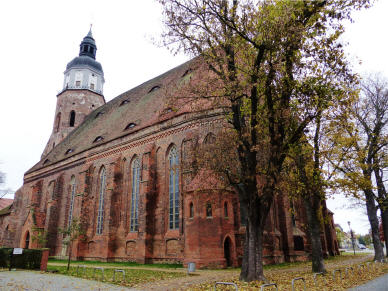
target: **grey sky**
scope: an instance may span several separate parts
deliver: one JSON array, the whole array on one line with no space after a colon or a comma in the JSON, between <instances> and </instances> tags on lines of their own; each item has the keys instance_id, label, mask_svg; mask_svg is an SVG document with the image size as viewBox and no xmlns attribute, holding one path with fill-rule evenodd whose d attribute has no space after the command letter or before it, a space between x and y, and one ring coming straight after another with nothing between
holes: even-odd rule
<instances>
[{"instance_id":1,"label":"grey sky","mask_svg":"<svg viewBox=\"0 0 388 291\"><path fill-rule=\"evenodd\" d=\"M63 85L63 72L67 63L77 56L81 40L88 32L90 23L93 23L93 33L98 49L96 58L103 66L105 77L104 95L107 101L124 92L164 72L189 59L185 56L173 56L166 49L155 46L152 42L152 38L158 39L161 28L161 8L154 0L130 1L126 0L104 1L100 0L34 1L0 1L0 89L0 131L1 135L0 152L0 171L7 173L6 186L16 190L22 185L24 173L38 161L52 130L56 100L56 95ZM345 38L349 43L348 51L357 71L380 71L388 77L387 39L386 37L388 1L379 0L373 8L355 14L355 23L347 25L347 32ZM360 210L351 212L339 209L338 205L347 205L347 201L329 201L329 206L335 213L335 220L347 229L346 221L350 219L357 232L366 232L369 227L365 217ZM357 63L356 55L363 63L360 67Z\"/></svg>"}]
</instances>

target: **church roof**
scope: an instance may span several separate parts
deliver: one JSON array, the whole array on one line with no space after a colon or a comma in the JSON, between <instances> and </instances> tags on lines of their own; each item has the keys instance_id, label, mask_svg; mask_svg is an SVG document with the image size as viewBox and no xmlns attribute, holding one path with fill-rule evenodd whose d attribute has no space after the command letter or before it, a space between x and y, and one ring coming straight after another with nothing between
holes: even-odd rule
<instances>
[{"instance_id":1,"label":"church roof","mask_svg":"<svg viewBox=\"0 0 388 291\"><path fill-rule=\"evenodd\" d=\"M0 198L0 209L2 209L9 206L13 203L13 199L4 198Z\"/></svg>"},{"instance_id":2,"label":"church roof","mask_svg":"<svg viewBox=\"0 0 388 291\"><path fill-rule=\"evenodd\" d=\"M81 68L86 66L98 71L99 72L103 73L102 65L97 61L90 57L88 56L82 55L75 58L67 64L66 69L66 71L72 68Z\"/></svg>"},{"instance_id":3,"label":"church roof","mask_svg":"<svg viewBox=\"0 0 388 291\"><path fill-rule=\"evenodd\" d=\"M82 123L69 134L62 142L57 145L39 162L29 170L26 174L68 158L72 156L115 140L132 134L153 125L188 111L187 107L181 107L178 111L166 110L168 108L166 95L182 83L188 71L192 70L197 59L193 59L118 96L89 114Z\"/></svg>"}]
</instances>

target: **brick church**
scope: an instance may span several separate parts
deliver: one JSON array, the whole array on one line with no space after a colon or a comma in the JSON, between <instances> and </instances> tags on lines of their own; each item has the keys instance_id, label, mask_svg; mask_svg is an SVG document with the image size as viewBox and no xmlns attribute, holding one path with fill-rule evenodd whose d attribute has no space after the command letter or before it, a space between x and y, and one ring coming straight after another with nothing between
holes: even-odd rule
<instances>
[{"instance_id":1,"label":"brick church","mask_svg":"<svg viewBox=\"0 0 388 291\"><path fill-rule=\"evenodd\" d=\"M222 114L205 112L193 114L186 106L173 111L166 102L165 91L178 85L194 71L194 60L181 65L120 95L106 103L103 93L104 75L101 64L96 61L96 43L90 31L80 44L79 55L67 64L64 74L63 90L58 94L52 132L39 162L24 174L24 185L16 192L13 204L4 211L0 210L0 246L31 248L38 247L37 242L33 238L37 228L47 232L46 247L50 248L50 256L63 257L68 253L61 234L57 229L67 227L77 217L86 230L85 238L74 243L72 254L73 258L88 260L154 262L196 262L199 267L216 267L237 266L241 263L245 229L244 216L240 209L238 197L234 192L207 182L208 177L199 170L195 175L190 166L190 153L195 141L202 143L219 131L224 121ZM309 239L306 233L306 213L300 201L291 201L285 195L276 198L269 215L265 232L264 253L266 263L307 260L311 251ZM333 222L333 215L323 204L324 225L321 235L324 253L328 255L338 255L338 245Z\"/></svg>"}]
</instances>

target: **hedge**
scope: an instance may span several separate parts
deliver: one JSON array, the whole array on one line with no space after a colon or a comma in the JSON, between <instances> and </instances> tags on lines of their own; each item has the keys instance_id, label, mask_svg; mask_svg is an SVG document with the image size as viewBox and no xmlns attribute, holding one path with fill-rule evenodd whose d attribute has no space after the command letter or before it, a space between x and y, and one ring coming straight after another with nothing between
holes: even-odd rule
<instances>
[{"instance_id":1,"label":"hedge","mask_svg":"<svg viewBox=\"0 0 388 291\"><path fill-rule=\"evenodd\" d=\"M23 253L20 255L13 255L12 260L12 268L29 269L39 269L40 267L42 255L42 249L23 249ZM10 256L13 251L13 248L0 248L0 267L5 268L10 268Z\"/></svg>"}]
</instances>

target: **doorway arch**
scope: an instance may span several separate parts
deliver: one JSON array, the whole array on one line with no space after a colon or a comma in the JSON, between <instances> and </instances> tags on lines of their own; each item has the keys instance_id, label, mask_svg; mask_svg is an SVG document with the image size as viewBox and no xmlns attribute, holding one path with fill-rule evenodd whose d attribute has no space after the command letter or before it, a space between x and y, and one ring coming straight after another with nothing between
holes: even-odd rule
<instances>
[{"instance_id":1,"label":"doorway arch","mask_svg":"<svg viewBox=\"0 0 388 291\"><path fill-rule=\"evenodd\" d=\"M231 256L232 252L232 242L228 235L226 238L224 242L224 257L226 261L226 266L228 267L232 266L232 260Z\"/></svg>"},{"instance_id":2,"label":"doorway arch","mask_svg":"<svg viewBox=\"0 0 388 291\"><path fill-rule=\"evenodd\" d=\"M24 247L25 249L29 249L30 239L30 234L28 230L25 237Z\"/></svg>"}]
</instances>

